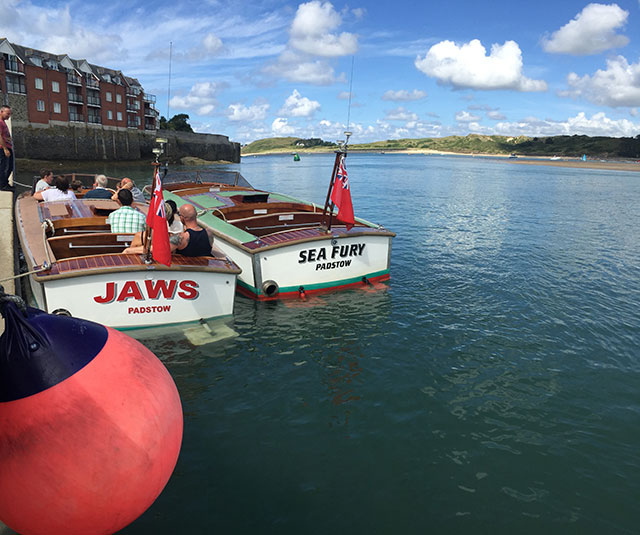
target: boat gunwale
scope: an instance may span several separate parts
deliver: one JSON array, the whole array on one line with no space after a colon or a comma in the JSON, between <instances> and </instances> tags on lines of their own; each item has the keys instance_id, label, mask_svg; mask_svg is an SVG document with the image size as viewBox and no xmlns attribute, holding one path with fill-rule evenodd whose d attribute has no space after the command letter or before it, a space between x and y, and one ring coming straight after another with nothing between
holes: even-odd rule
<instances>
[{"instance_id":1,"label":"boat gunwale","mask_svg":"<svg viewBox=\"0 0 640 535\"><path fill-rule=\"evenodd\" d=\"M110 253L111 254L91 255L77 257L56 261L52 268L59 266L66 266L74 261L107 257L115 257L119 258L136 257L141 258L141 264L136 263L108 266L71 268L67 271L51 274L49 270L32 274L33 278L38 282L104 274L119 272L159 271L176 272L204 272L225 273L233 275L241 274L241 269L233 266L228 260L214 257L191 257L195 258L207 258L211 263L211 259L222 265L218 266L188 264L174 264L167 266L158 263L146 264L140 254ZM42 266L35 265L33 268L37 269Z\"/></svg>"}]
</instances>

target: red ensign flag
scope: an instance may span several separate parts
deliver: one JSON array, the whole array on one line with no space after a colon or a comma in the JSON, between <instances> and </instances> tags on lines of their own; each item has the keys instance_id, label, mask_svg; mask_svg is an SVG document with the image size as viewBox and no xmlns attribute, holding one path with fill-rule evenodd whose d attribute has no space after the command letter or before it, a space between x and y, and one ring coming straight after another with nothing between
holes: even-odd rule
<instances>
[{"instance_id":1,"label":"red ensign flag","mask_svg":"<svg viewBox=\"0 0 640 535\"><path fill-rule=\"evenodd\" d=\"M162 190L162 185L158 170L156 170L155 185L146 220L147 225L153 229L152 240L152 253L154 260L167 266L171 266L171 253L165 207Z\"/></svg>"},{"instance_id":2,"label":"red ensign flag","mask_svg":"<svg viewBox=\"0 0 640 535\"><path fill-rule=\"evenodd\" d=\"M335 180L331 196L331 201L337 206L338 210L337 219L346 224L348 230L352 228L355 223L354 214L349 185L346 169L344 163L345 156L342 154L340 161Z\"/></svg>"}]
</instances>

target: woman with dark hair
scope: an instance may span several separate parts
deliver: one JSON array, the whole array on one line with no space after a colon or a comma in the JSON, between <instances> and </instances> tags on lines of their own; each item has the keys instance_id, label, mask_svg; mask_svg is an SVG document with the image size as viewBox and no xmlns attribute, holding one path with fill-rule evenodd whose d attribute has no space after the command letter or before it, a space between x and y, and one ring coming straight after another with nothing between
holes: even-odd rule
<instances>
[{"instance_id":1,"label":"woman with dark hair","mask_svg":"<svg viewBox=\"0 0 640 535\"><path fill-rule=\"evenodd\" d=\"M70 188L70 182L68 177L60 175L55 178L54 183L55 187L38 192L33 195L35 199L47 202L65 200L76 200L76 195Z\"/></svg>"},{"instance_id":2,"label":"woman with dark hair","mask_svg":"<svg viewBox=\"0 0 640 535\"><path fill-rule=\"evenodd\" d=\"M183 231L183 226L181 222L179 217L176 217L178 211L176 203L172 199L165 201L166 210L168 227L169 227L169 235L181 234Z\"/></svg>"}]
</instances>

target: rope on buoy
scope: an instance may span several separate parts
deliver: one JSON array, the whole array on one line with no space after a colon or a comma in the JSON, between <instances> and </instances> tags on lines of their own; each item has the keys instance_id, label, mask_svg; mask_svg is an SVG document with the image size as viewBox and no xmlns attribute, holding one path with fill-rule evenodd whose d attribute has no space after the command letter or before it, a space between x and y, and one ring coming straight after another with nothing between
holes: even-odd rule
<instances>
[{"instance_id":1,"label":"rope on buoy","mask_svg":"<svg viewBox=\"0 0 640 535\"><path fill-rule=\"evenodd\" d=\"M5 293L4 287L0 284L0 313L4 318L5 314L5 308L8 303L14 303L18 309L22 312L23 315L27 316L27 306L25 301L19 296Z\"/></svg>"}]
</instances>

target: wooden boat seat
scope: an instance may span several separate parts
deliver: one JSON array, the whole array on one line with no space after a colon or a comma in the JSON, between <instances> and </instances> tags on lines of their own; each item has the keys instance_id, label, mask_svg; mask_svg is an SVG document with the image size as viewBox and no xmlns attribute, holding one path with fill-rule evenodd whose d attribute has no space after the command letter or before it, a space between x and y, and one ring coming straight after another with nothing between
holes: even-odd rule
<instances>
[{"instance_id":1,"label":"wooden boat seat","mask_svg":"<svg viewBox=\"0 0 640 535\"><path fill-rule=\"evenodd\" d=\"M47 240L55 258L58 260L84 256L120 253L131 244L134 234L130 233L118 233L103 232L99 233L75 234L55 236Z\"/></svg>"},{"instance_id":2,"label":"wooden boat seat","mask_svg":"<svg viewBox=\"0 0 640 535\"><path fill-rule=\"evenodd\" d=\"M306 205L301 203L283 202L267 203L249 208L243 205L220 209L225 216L228 223L236 224L236 222L266 215L273 215L294 213L321 214L321 211L316 210L314 206Z\"/></svg>"},{"instance_id":3,"label":"wooden boat seat","mask_svg":"<svg viewBox=\"0 0 640 535\"><path fill-rule=\"evenodd\" d=\"M110 232L110 226L106 221L106 217L102 216L94 216L94 217L58 219L52 221L55 232L54 236L66 236L70 234L91 233L106 233Z\"/></svg>"},{"instance_id":4,"label":"wooden boat seat","mask_svg":"<svg viewBox=\"0 0 640 535\"><path fill-rule=\"evenodd\" d=\"M322 220L322 213L304 212L280 212L249 217L240 220L228 221L233 225L254 235L261 236L281 231L285 229L290 230L297 228L304 228L321 226Z\"/></svg>"}]
</instances>

